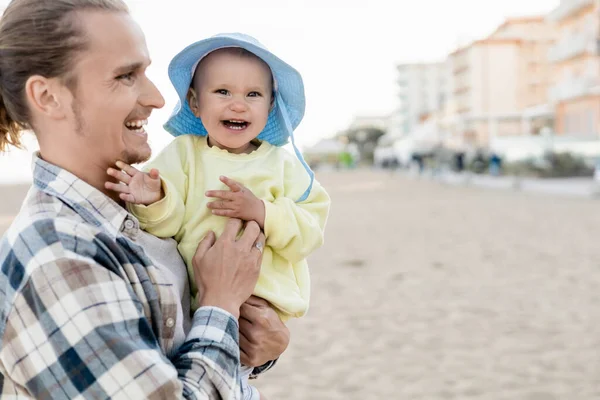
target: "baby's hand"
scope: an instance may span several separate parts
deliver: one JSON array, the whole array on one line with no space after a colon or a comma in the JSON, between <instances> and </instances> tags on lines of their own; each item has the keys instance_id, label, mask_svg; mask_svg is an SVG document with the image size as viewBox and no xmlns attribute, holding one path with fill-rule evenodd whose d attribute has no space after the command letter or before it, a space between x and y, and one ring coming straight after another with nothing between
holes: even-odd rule
<instances>
[{"instance_id":1,"label":"baby's hand","mask_svg":"<svg viewBox=\"0 0 600 400\"><path fill-rule=\"evenodd\" d=\"M264 203L259 199L248 189L241 184L224 176L220 176L220 180L229 187L230 191L224 190L211 190L204 193L208 197L220 199L208 203L207 207L211 209L213 214L221 216L241 219L247 221L256 221L262 229L264 229L265 211Z\"/></svg>"},{"instance_id":2,"label":"baby's hand","mask_svg":"<svg viewBox=\"0 0 600 400\"><path fill-rule=\"evenodd\" d=\"M116 165L120 170L109 168L106 173L121 183L105 182L105 188L119 193L119 198L130 203L148 205L156 202L160 200L164 197L164 193L162 189L162 185L158 170L153 169L148 173L142 172L131 166L120 161L116 161Z\"/></svg>"}]
</instances>

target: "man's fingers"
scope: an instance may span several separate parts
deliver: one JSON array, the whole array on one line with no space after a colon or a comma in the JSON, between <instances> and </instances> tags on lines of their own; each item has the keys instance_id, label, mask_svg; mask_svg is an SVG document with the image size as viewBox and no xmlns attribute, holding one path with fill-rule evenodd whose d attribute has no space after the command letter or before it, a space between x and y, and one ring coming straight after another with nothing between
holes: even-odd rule
<instances>
[{"instance_id":1,"label":"man's fingers","mask_svg":"<svg viewBox=\"0 0 600 400\"><path fill-rule=\"evenodd\" d=\"M255 221L249 221L246 225L244 231L242 235L238 240L244 247L249 249L252 247L254 247L261 232L260 228ZM260 244L264 249L264 240L263 239Z\"/></svg>"},{"instance_id":2,"label":"man's fingers","mask_svg":"<svg viewBox=\"0 0 600 400\"><path fill-rule=\"evenodd\" d=\"M245 306L250 310L254 310L257 306L259 308L264 307L268 307L270 306L268 302L266 300L259 297L253 295L242 305Z\"/></svg>"},{"instance_id":3,"label":"man's fingers","mask_svg":"<svg viewBox=\"0 0 600 400\"><path fill-rule=\"evenodd\" d=\"M243 224L241 220L233 218L232 218L228 220L224 230L222 234L221 233L221 238L223 238L230 241L235 241L236 238Z\"/></svg>"},{"instance_id":4,"label":"man's fingers","mask_svg":"<svg viewBox=\"0 0 600 400\"><path fill-rule=\"evenodd\" d=\"M230 188L232 192L238 192L242 190L243 186L237 182L225 176L220 176L220 180Z\"/></svg>"},{"instance_id":5,"label":"man's fingers","mask_svg":"<svg viewBox=\"0 0 600 400\"><path fill-rule=\"evenodd\" d=\"M135 168L121 161L117 161L116 164L116 166L131 176L135 175L140 171Z\"/></svg>"},{"instance_id":6,"label":"man's fingers","mask_svg":"<svg viewBox=\"0 0 600 400\"><path fill-rule=\"evenodd\" d=\"M215 198L219 198L225 200L232 200L236 197L235 196L232 191L220 190L210 190L205 193L206 197Z\"/></svg>"},{"instance_id":7,"label":"man's fingers","mask_svg":"<svg viewBox=\"0 0 600 400\"><path fill-rule=\"evenodd\" d=\"M255 349L256 345L249 341L247 337L242 333L240 332L239 338L240 356L240 360L243 365L250 366L255 366L257 365L252 365L253 361L252 360L251 354L254 354L256 350Z\"/></svg>"},{"instance_id":8,"label":"man's fingers","mask_svg":"<svg viewBox=\"0 0 600 400\"><path fill-rule=\"evenodd\" d=\"M206 236L202 239L198 245L195 255L195 257L202 257L214 244L215 240L215 236L214 232L210 231L209 231Z\"/></svg>"},{"instance_id":9,"label":"man's fingers","mask_svg":"<svg viewBox=\"0 0 600 400\"><path fill-rule=\"evenodd\" d=\"M248 315L248 311L242 312L242 309L244 306L243 304L241 308L240 306L240 312L239 325L240 335L246 337L247 340L247 336L249 332L251 332L252 327L253 323L252 324L251 320L253 317L252 315ZM252 307L250 306L245 306L247 307Z\"/></svg>"},{"instance_id":10,"label":"man's fingers","mask_svg":"<svg viewBox=\"0 0 600 400\"><path fill-rule=\"evenodd\" d=\"M250 358L247 353L242 349L244 349L247 342L243 341L245 340L241 335L240 338L240 361L242 365L244 365L249 366Z\"/></svg>"},{"instance_id":11,"label":"man's fingers","mask_svg":"<svg viewBox=\"0 0 600 400\"><path fill-rule=\"evenodd\" d=\"M261 265L262 261L262 257L264 250L266 240L265 236L261 231L258 237L254 243L252 248L251 251L254 252L258 252L257 257L258 255L257 261L259 266Z\"/></svg>"},{"instance_id":12,"label":"man's fingers","mask_svg":"<svg viewBox=\"0 0 600 400\"><path fill-rule=\"evenodd\" d=\"M129 187L126 185L122 184L118 184L110 182L105 182L105 188L112 191L120 193L129 193Z\"/></svg>"},{"instance_id":13,"label":"man's fingers","mask_svg":"<svg viewBox=\"0 0 600 400\"><path fill-rule=\"evenodd\" d=\"M240 332L245 332L250 330L252 325L253 325L253 321L257 321L258 315L257 309L255 306L245 303L240 307L240 316L239 320Z\"/></svg>"},{"instance_id":14,"label":"man's fingers","mask_svg":"<svg viewBox=\"0 0 600 400\"><path fill-rule=\"evenodd\" d=\"M259 264L262 260L262 253L264 252L264 248L266 244L266 239L264 234L261 230L259 234L259 235L255 242L254 242L252 250L254 251L258 251L260 253L259 262Z\"/></svg>"}]
</instances>

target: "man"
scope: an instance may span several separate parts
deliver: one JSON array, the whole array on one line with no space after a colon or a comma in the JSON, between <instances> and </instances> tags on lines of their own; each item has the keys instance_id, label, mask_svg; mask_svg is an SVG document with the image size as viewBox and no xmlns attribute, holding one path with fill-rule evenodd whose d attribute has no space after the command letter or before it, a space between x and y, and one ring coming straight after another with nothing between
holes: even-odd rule
<instances>
[{"instance_id":1,"label":"man","mask_svg":"<svg viewBox=\"0 0 600 400\"><path fill-rule=\"evenodd\" d=\"M67 398L211 398L236 399L241 395L238 371L241 353L243 363L257 365L278 357L288 344L289 332L270 308L256 299L248 299L257 281L264 237L255 223L247 223L243 235L236 240L242 221L232 219L220 239L210 235L199 244L194 260L196 281L201 293L200 306L190 321L182 304L189 303L185 269L172 244L147 235L104 186L107 168L119 159L130 164L147 160L151 155L144 126L153 109L162 107L165 101L144 73L150 62L144 36L121 0L12 0L0 21L0 151L10 144L18 146L22 129L34 130L41 150L34 158L34 184L20 212L0 244L0 395L54 399ZM267 362L257 373L271 366Z\"/></svg>"}]
</instances>

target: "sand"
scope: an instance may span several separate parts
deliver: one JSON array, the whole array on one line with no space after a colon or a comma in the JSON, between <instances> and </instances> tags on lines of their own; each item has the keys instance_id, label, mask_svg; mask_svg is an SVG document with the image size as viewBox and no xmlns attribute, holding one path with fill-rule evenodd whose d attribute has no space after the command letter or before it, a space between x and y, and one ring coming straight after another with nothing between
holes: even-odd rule
<instances>
[{"instance_id":1,"label":"sand","mask_svg":"<svg viewBox=\"0 0 600 400\"><path fill-rule=\"evenodd\" d=\"M446 399L591 400L600 398L600 204L599 200L557 197L448 185L371 171L318 173L319 178L332 196L333 206L326 234L326 245L310 258L313 283L312 305L307 317L290 322L292 342L274 369L255 382L270 400L279 399ZM24 187L1 188L3 202L0 208L0 233L17 209Z\"/></svg>"}]
</instances>

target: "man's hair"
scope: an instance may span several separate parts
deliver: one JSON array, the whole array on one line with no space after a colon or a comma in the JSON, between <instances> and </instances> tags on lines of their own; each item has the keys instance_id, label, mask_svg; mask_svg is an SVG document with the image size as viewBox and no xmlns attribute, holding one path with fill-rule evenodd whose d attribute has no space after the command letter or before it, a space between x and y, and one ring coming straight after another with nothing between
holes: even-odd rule
<instances>
[{"instance_id":1,"label":"man's hair","mask_svg":"<svg viewBox=\"0 0 600 400\"><path fill-rule=\"evenodd\" d=\"M20 147L22 130L31 129L31 116L27 104L25 90L26 81L32 76L39 75L48 78L60 78L71 90L76 84L76 76L71 72L78 54L86 49L88 45L84 27L77 18L77 13L83 11L130 12L123 0L13 0L6 9L0 20L0 152L7 150L9 145Z\"/></svg>"}]
</instances>

